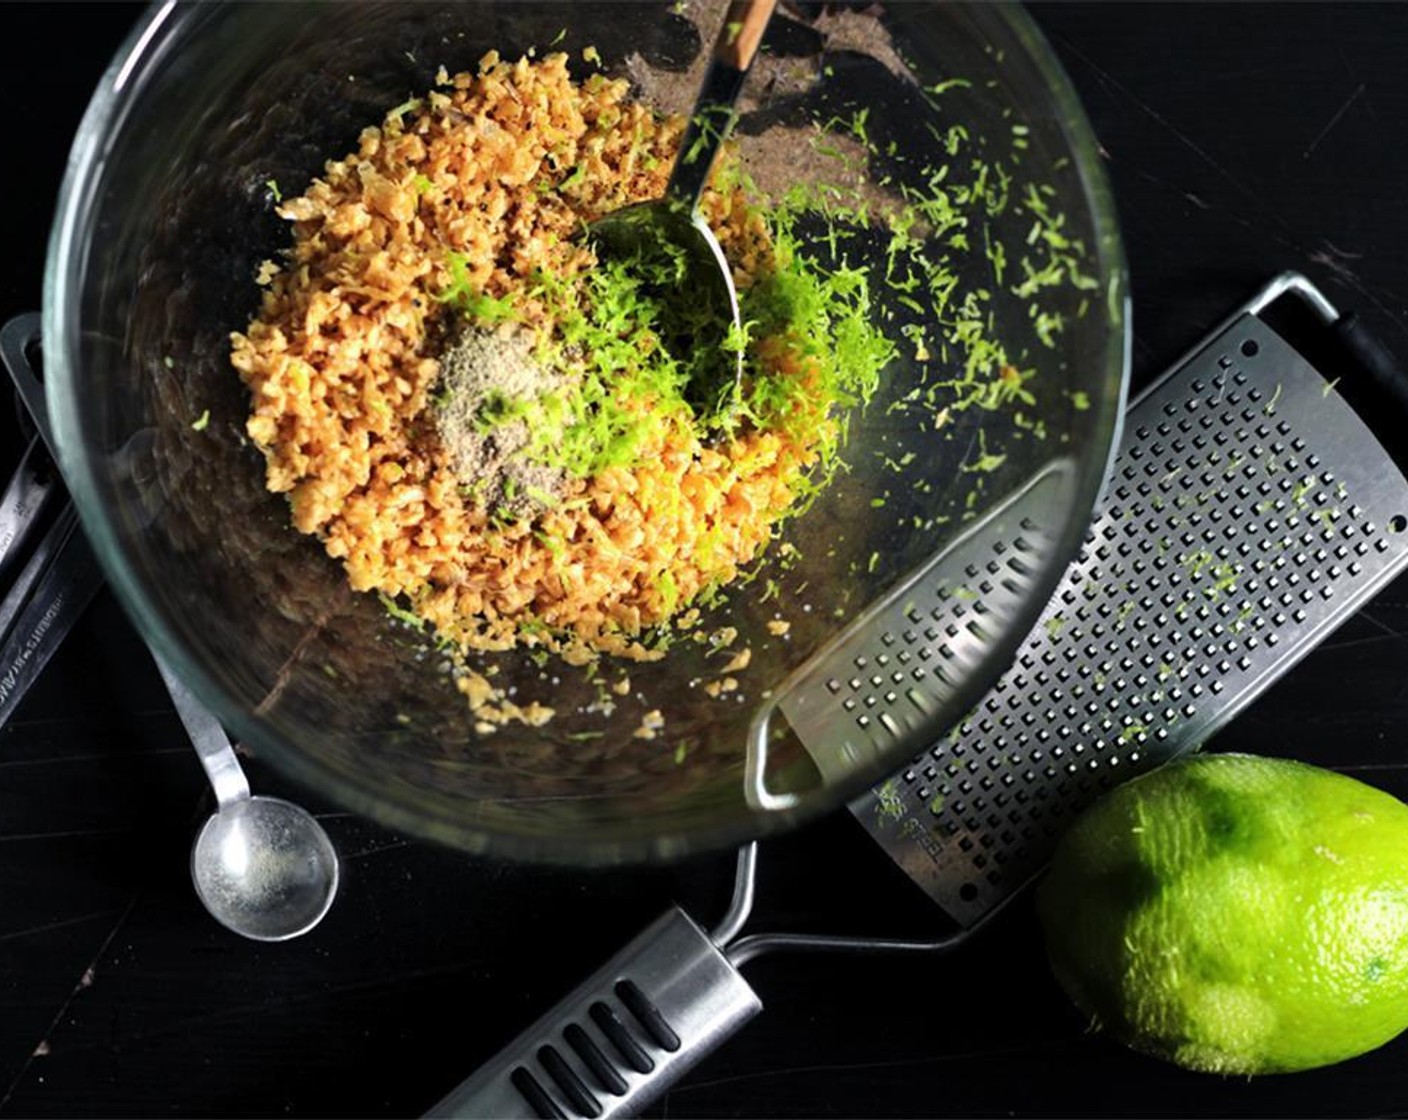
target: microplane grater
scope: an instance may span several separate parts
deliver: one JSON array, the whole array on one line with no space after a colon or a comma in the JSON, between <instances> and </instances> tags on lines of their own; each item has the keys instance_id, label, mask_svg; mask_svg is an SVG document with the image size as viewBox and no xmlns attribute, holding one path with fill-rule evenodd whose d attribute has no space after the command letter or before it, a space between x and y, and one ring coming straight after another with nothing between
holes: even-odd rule
<instances>
[{"instance_id":1,"label":"microplane grater","mask_svg":"<svg viewBox=\"0 0 1408 1120\"><path fill-rule=\"evenodd\" d=\"M874 838L962 927L935 941L797 933L742 934L753 904L757 845L741 849L730 911L708 931L675 906L429 1111L438 1117L610 1117L635 1114L762 1009L739 969L754 957L777 949L943 953L959 949L1045 861L1063 824L1104 789L1197 746L1408 565L1408 481L1330 383L1257 316L1287 291L1298 293L1350 349L1362 371L1408 398L1390 356L1301 276L1287 272L1229 319L1131 406L1108 486L1085 544L1006 674L953 733L850 806ZM984 579L998 575L982 564L962 567L973 583L915 580L864 616L792 680L854 721L900 699L893 674L932 665L952 626L983 615ZM867 643L904 619L915 630L908 663ZM996 515L1034 542L1041 516L1020 498ZM803 744L824 773L829 748L808 738ZM874 674L851 673L855 657L873 658ZM966 542L1008 537L980 526ZM865 735L845 739L865 750Z\"/></svg>"},{"instance_id":2,"label":"microplane grater","mask_svg":"<svg viewBox=\"0 0 1408 1120\"><path fill-rule=\"evenodd\" d=\"M1111 786L1202 744L1408 564L1408 483L1387 453L1327 379L1254 313L1244 311L1131 405L1109 483L1084 546L1008 671L953 733L850 806L872 837L955 921L970 927L1039 872L1070 818Z\"/></svg>"}]
</instances>

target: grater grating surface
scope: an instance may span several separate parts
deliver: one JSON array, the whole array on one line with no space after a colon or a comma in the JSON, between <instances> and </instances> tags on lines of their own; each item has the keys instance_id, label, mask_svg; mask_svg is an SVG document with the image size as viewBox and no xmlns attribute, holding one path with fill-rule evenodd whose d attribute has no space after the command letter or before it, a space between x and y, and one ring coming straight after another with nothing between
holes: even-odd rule
<instances>
[{"instance_id":1,"label":"grater grating surface","mask_svg":"<svg viewBox=\"0 0 1408 1120\"><path fill-rule=\"evenodd\" d=\"M1408 482L1371 433L1317 370L1255 315L1245 312L1147 391L1130 410L1109 484L1085 545L1002 680L950 735L850 807L891 858L965 928L983 918L1040 870L1069 819L1110 787L1201 744L1408 564Z\"/></svg>"},{"instance_id":2,"label":"grater grating surface","mask_svg":"<svg viewBox=\"0 0 1408 1120\"><path fill-rule=\"evenodd\" d=\"M974 674L996 644L1021 638L1015 627L1040 578L1054 562L1055 538L1048 526L1050 511L1067 505L1075 477L1074 464L1065 459L1053 462L862 615L779 688L775 697L760 709L749 735L748 796L760 808L786 808L796 797L766 788L767 745L773 721L779 712L809 754L825 782L842 781L856 769L899 750L911 752L930 742L976 699Z\"/></svg>"}]
</instances>

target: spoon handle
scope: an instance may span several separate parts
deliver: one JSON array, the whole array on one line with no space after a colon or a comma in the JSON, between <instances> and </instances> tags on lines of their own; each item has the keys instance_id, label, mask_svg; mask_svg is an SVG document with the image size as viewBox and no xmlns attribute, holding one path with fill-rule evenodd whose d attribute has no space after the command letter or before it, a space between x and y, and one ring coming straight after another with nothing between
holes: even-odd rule
<instances>
[{"instance_id":1,"label":"spoon handle","mask_svg":"<svg viewBox=\"0 0 1408 1120\"><path fill-rule=\"evenodd\" d=\"M210 782L218 805L221 809L250 797L250 788L228 736L217 720L197 699L161 658L153 652L153 657L165 683L174 705Z\"/></svg>"},{"instance_id":2,"label":"spoon handle","mask_svg":"<svg viewBox=\"0 0 1408 1120\"><path fill-rule=\"evenodd\" d=\"M749 70L775 6L776 0L732 0L714 50L714 59L745 73Z\"/></svg>"},{"instance_id":3,"label":"spoon handle","mask_svg":"<svg viewBox=\"0 0 1408 1120\"><path fill-rule=\"evenodd\" d=\"M713 50L712 59L694 106L666 192L666 197L684 205L692 214L697 206L719 151L731 131L737 115L734 106L777 0L732 0Z\"/></svg>"}]
</instances>

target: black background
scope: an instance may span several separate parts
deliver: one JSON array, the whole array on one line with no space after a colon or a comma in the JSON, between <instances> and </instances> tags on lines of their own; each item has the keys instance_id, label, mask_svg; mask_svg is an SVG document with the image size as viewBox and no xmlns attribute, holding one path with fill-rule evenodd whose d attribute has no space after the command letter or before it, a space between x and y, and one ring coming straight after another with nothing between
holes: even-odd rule
<instances>
[{"instance_id":1,"label":"black background","mask_svg":"<svg viewBox=\"0 0 1408 1120\"><path fill-rule=\"evenodd\" d=\"M317 932L292 944L259 947L224 932L198 906L185 871L192 831L210 809L204 780L140 642L105 592L0 740L0 1113L8 1115L417 1115L675 899L708 923L722 912L732 868L727 854L671 868L590 873L506 866L423 846L338 813L251 761L255 790L287 793L321 811L346 861L343 894ZM1344 307L1358 309L1398 353L1408 355L1408 5L1040 4L1033 10L1076 83L1108 158L1133 280L1135 385L1148 380L1275 271L1300 268ZM1408 1115L1408 1037L1332 1070L1253 1081L1196 1076L1138 1057L1088 1033L1048 975L1029 905L1021 902L956 958L766 957L747 969L767 1009L656 1107L660 1115ZM0 5L0 99L8 125L0 193L0 315L38 308L46 235L69 143L95 81L138 13L134 6ZM1217 747L1296 756L1351 772L1401 796L1408 795L1408 585L1400 580L1220 736ZM759 926L914 934L938 928L927 903L843 815L764 848ZM0 414L0 467L18 458L17 432L6 408Z\"/></svg>"}]
</instances>

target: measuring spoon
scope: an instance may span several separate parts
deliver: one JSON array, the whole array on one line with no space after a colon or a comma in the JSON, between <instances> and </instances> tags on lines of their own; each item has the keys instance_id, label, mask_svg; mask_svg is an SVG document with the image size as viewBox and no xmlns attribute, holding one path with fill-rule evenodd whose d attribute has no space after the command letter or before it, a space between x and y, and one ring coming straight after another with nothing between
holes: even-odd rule
<instances>
[{"instance_id":1,"label":"measuring spoon","mask_svg":"<svg viewBox=\"0 0 1408 1120\"><path fill-rule=\"evenodd\" d=\"M307 811L282 799L252 794L226 731L158 657L157 666L214 791L218 808L201 829L192 849L191 872L197 895L215 920L239 935L258 941L284 941L301 935L315 927L329 911L339 883L339 860L326 831Z\"/></svg>"}]
</instances>

